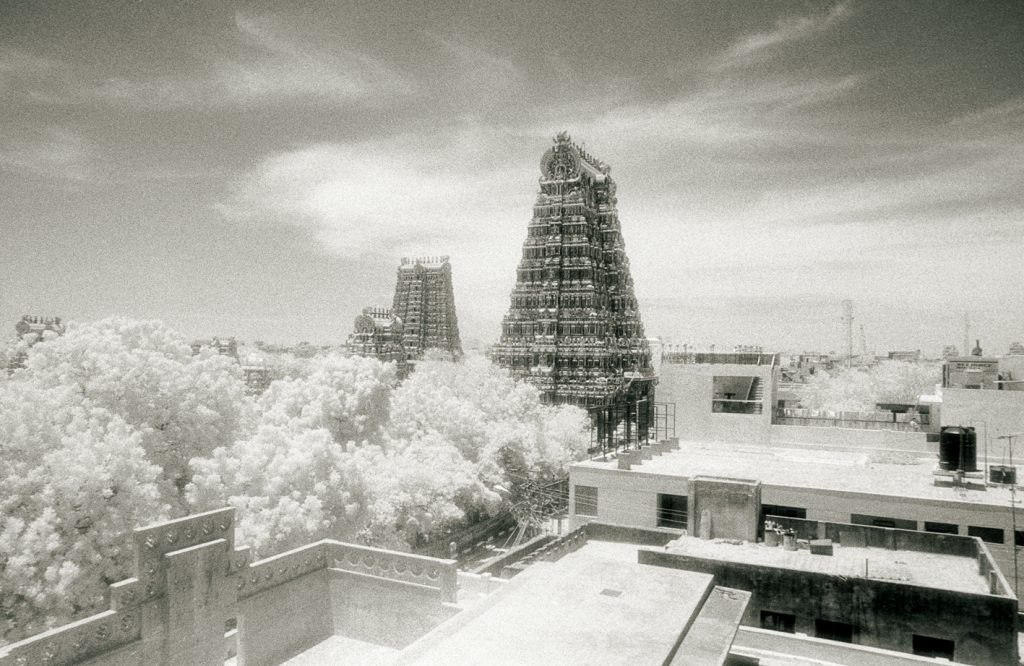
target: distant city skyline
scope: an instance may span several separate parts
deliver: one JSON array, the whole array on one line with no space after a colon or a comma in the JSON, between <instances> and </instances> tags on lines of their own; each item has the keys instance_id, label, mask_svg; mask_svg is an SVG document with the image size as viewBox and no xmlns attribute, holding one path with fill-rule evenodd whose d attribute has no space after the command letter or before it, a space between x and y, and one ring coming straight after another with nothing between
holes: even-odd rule
<instances>
[{"instance_id":1,"label":"distant city skyline","mask_svg":"<svg viewBox=\"0 0 1024 666\"><path fill-rule=\"evenodd\" d=\"M964 311L986 353L1001 354L1024 335L1024 76L1024 5L1016 2L850 2L724 2L646 3L626 14L618 4L423 5L375 3L338 6L205 3L199 6L152 3L6 3L0 10L0 337L8 338L21 314L54 314L73 322L118 315L160 320L190 336L342 344L363 306L390 306L400 256L449 254L460 328L466 345L498 338L537 189L538 163L556 131L565 130L613 169L623 234L647 334L696 345L760 344L770 349L844 351L841 300L854 300L856 352L863 323L868 350L919 349L936 356L946 344L962 346Z\"/></svg>"}]
</instances>

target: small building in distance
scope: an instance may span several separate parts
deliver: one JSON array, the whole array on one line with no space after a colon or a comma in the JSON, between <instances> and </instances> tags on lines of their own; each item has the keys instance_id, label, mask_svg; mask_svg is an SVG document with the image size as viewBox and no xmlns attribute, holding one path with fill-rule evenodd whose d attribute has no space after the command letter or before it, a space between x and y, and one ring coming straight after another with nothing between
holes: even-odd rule
<instances>
[{"instance_id":1,"label":"small building in distance","mask_svg":"<svg viewBox=\"0 0 1024 666\"><path fill-rule=\"evenodd\" d=\"M409 359L420 359L428 348L437 350L453 358L461 357L463 352L459 331L454 299L451 267L448 256L425 256L411 258L403 257L397 272L397 278L391 314L401 321L403 328L402 343Z\"/></svg>"},{"instance_id":2,"label":"small building in distance","mask_svg":"<svg viewBox=\"0 0 1024 666\"><path fill-rule=\"evenodd\" d=\"M888 359L891 360L915 363L921 361L921 350L907 350L903 351L888 351Z\"/></svg>"},{"instance_id":3,"label":"small building in distance","mask_svg":"<svg viewBox=\"0 0 1024 666\"><path fill-rule=\"evenodd\" d=\"M229 356L238 360L238 344L236 339L233 337L216 337L208 339L195 340L191 345L193 355L198 355L203 348L208 348L212 349L221 355Z\"/></svg>"},{"instance_id":4,"label":"small building in distance","mask_svg":"<svg viewBox=\"0 0 1024 666\"><path fill-rule=\"evenodd\" d=\"M63 335L66 329L60 317L53 316L23 315L15 326L16 332L21 339L31 334L35 334L40 338L47 332L52 332L58 335Z\"/></svg>"},{"instance_id":5,"label":"small building in distance","mask_svg":"<svg viewBox=\"0 0 1024 666\"><path fill-rule=\"evenodd\" d=\"M349 352L356 355L375 358L383 362L395 362L399 378L404 378L409 372L409 355L404 345L404 328L402 320L394 315L391 309L384 308L366 307L354 322L353 333L349 336L346 346Z\"/></svg>"},{"instance_id":6,"label":"small building in distance","mask_svg":"<svg viewBox=\"0 0 1024 666\"><path fill-rule=\"evenodd\" d=\"M15 325L15 331L17 335L17 341L14 346L13 352L7 363L7 371L11 372L24 367L27 356L27 348L44 338L45 334L64 335L66 328L60 316L23 315Z\"/></svg>"},{"instance_id":7,"label":"small building in distance","mask_svg":"<svg viewBox=\"0 0 1024 666\"><path fill-rule=\"evenodd\" d=\"M264 363L260 363L246 362L241 365L247 395L254 396L260 395L268 389L274 378L272 369Z\"/></svg>"}]
</instances>

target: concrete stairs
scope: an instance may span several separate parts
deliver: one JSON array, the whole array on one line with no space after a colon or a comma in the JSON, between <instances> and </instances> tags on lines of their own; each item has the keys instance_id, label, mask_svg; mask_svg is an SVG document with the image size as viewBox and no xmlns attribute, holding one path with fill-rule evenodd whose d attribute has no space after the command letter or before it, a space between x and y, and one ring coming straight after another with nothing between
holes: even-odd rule
<instances>
[{"instance_id":1,"label":"concrete stairs","mask_svg":"<svg viewBox=\"0 0 1024 666\"><path fill-rule=\"evenodd\" d=\"M617 460L619 470L627 470L631 469L633 465L639 465L644 461L680 448L678 437L672 437L638 449L625 451L619 454Z\"/></svg>"}]
</instances>

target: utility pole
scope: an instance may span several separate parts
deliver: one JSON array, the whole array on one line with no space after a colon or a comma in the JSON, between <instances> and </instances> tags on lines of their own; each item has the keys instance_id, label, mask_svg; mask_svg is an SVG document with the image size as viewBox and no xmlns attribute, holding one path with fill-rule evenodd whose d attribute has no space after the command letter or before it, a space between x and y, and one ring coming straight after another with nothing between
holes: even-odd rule
<instances>
[{"instance_id":1,"label":"utility pole","mask_svg":"<svg viewBox=\"0 0 1024 666\"><path fill-rule=\"evenodd\" d=\"M963 339L962 356L966 357L971 355L971 349L969 341L970 337L970 331L969 314L965 310L963 320L964 329L963 330Z\"/></svg>"},{"instance_id":2,"label":"utility pole","mask_svg":"<svg viewBox=\"0 0 1024 666\"><path fill-rule=\"evenodd\" d=\"M1010 505L1011 521L1013 533L1011 537L1011 552L1013 556L1014 570L1014 595L1018 596L1018 563L1016 539L1016 496L1015 498L1016 478L1010 485L1011 502ZM1015 439L1024 433L1015 433L1011 434L999 436L996 439L1006 440L1008 444L1008 450L1009 464L1012 469L1013 465L1013 448Z\"/></svg>"}]
</instances>

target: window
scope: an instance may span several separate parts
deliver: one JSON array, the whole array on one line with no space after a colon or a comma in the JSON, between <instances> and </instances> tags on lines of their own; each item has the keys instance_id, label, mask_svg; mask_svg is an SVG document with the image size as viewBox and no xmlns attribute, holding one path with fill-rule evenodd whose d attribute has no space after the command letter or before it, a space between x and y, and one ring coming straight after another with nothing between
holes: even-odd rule
<instances>
[{"instance_id":1,"label":"window","mask_svg":"<svg viewBox=\"0 0 1024 666\"><path fill-rule=\"evenodd\" d=\"M952 661L954 657L955 642L951 640L919 635L912 635L912 644L913 654L919 656L944 658Z\"/></svg>"},{"instance_id":2,"label":"window","mask_svg":"<svg viewBox=\"0 0 1024 666\"><path fill-rule=\"evenodd\" d=\"M958 534L958 526L954 524L931 522L924 522L924 530L928 532L948 534Z\"/></svg>"},{"instance_id":3,"label":"window","mask_svg":"<svg viewBox=\"0 0 1024 666\"><path fill-rule=\"evenodd\" d=\"M712 387L712 412L719 413L754 414L762 414L762 393L759 377L729 376L714 376Z\"/></svg>"},{"instance_id":4,"label":"window","mask_svg":"<svg viewBox=\"0 0 1024 666\"><path fill-rule=\"evenodd\" d=\"M598 487L575 485L575 514L585 516L598 516Z\"/></svg>"},{"instance_id":5,"label":"window","mask_svg":"<svg viewBox=\"0 0 1024 666\"><path fill-rule=\"evenodd\" d=\"M1019 547L1024 546L1024 531L1016 530L1015 533L1015 545Z\"/></svg>"},{"instance_id":6,"label":"window","mask_svg":"<svg viewBox=\"0 0 1024 666\"><path fill-rule=\"evenodd\" d=\"M762 610L760 614L760 628L789 633L795 633L795 615L791 614Z\"/></svg>"},{"instance_id":7,"label":"window","mask_svg":"<svg viewBox=\"0 0 1024 666\"><path fill-rule=\"evenodd\" d=\"M670 494L658 494L658 504L657 525L660 527L665 527L677 529L686 529L688 517L688 500L687 496L674 495Z\"/></svg>"},{"instance_id":8,"label":"window","mask_svg":"<svg viewBox=\"0 0 1024 666\"><path fill-rule=\"evenodd\" d=\"M806 508L785 506L781 505L774 505L762 504L762 511L765 517L772 516L803 519L806 519Z\"/></svg>"},{"instance_id":9,"label":"window","mask_svg":"<svg viewBox=\"0 0 1024 666\"><path fill-rule=\"evenodd\" d=\"M848 643L853 643L854 627L850 624L819 619L815 619L815 637L824 639Z\"/></svg>"},{"instance_id":10,"label":"window","mask_svg":"<svg viewBox=\"0 0 1024 666\"><path fill-rule=\"evenodd\" d=\"M980 527L974 526L968 526L968 535L974 537L978 537L983 541L990 543L995 543L1000 544L1004 543L1004 531L999 528Z\"/></svg>"},{"instance_id":11,"label":"window","mask_svg":"<svg viewBox=\"0 0 1024 666\"><path fill-rule=\"evenodd\" d=\"M851 514L850 523L857 525L864 525L876 527L893 528L909 530L918 530L917 521L887 517L857 514Z\"/></svg>"}]
</instances>

